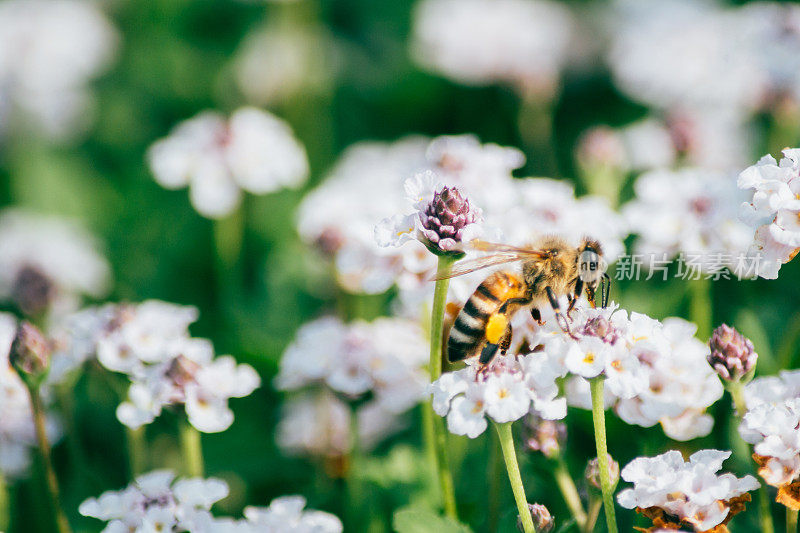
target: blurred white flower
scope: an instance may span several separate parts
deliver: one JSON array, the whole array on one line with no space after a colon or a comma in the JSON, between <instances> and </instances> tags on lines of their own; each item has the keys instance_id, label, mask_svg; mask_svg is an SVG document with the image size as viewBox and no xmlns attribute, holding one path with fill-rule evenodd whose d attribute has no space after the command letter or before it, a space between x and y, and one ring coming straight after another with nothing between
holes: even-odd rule
<instances>
[{"instance_id":1,"label":"blurred white flower","mask_svg":"<svg viewBox=\"0 0 800 533\"><path fill-rule=\"evenodd\" d=\"M237 84L249 103L265 106L285 102L292 98L321 93L328 88L334 70L332 52L333 39L323 27L269 24L248 34L237 51L234 61L234 71Z\"/></svg>"},{"instance_id":2,"label":"blurred white flower","mask_svg":"<svg viewBox=\"0 0 800 533\"><path fill-rule=\"evenodd\" d=\"M211 506L228 495L228 486L224 481L214 478L188 478L176 480L174 474L167 470L157 470L138 476L133 483L120 491L107 491L98 498L89 498L80 505L79 512L84 516L93 517L108 523L104 531L114 532L121 531L129 531L138 533L190 531L198 533L213 533L221 530L210 512Z\"/></svg>"},{"instance_id":3,"label":"blurred white flower","mask_svg":"<svg viewBox=\"0 0 800 533\"><path fill-rule=\"evenodd\" d=\"M245 107L234 112L229 119L216 112L206 111L177 125L170 134L152 145L147 154L148 162L157 182L167 189L175 189L189 185L192 204L201 215L211 218L221 218L235 210L241 200L242 190L255 194L265 194L287 187L295 188L303 184L307 178L309 170L304 147L295 139L288 124L271 114L255 108Z\"/></svg>"},{"instance_id":4,"label":"blurred white flower","mask_svg":"<svg viewBox=\"0 0 800 533\"><path fill-rule=\"evenodd\" d=\"M630 462L621 472L621 478L635 485L620 492L617 498L620 505L628 509L635 509L651 519L660 521L661 525L668 525L690 527L699 532L708 531L718 525L727 523L734 514L744 509L743 502L750 501L749 491L757 489L760 485L752 475L737 479L733 474L717 474L725 460L732 454L728 451L702 450L691 455L688 462L684 462L680 452L670 451L655 457L639 457Z\"/></svg>"},{"instance_id":5,"label":"blurred white flower","mask_svg":"<svg viewBox=\"0 0 800 533\"><path fill-rule=\"evenodd\" d=\"M17 329L17 321L12 315L0 312L0 475L12 479L25 476L31 463L31 453L37 444L29 394L24 384L10 364L8 358L9 350ZM50 439L58 438L59 434L59 427L55 418L47 414L46 431Z\"/></svg>"},{"instance_id":6,"label":"blurred white flower","mask_svg":"<svg viewBox=\"0 0 800 533\"><path fill-rule=\"evenodd\" d=\"M415 405L424 397L427 377L424 367L427 362L428 347L422 329L413 322L398 318L379 318L371 323L357 321L347 325L332 317L325 317L306 324L300 328L295 341L287 348L280 362L280 370L274 383L279 390L294 390L316 383L323 383L331 389L350 397L358 397L371 390L376 402L389 412L402 413Z\"/></svg>"},{"instance_id":7,"label":"blurred white flower","mask_svg":"<svg viewBox=\"0 0 800 533\"><path fill-rule=\"evenodd\" d=\"M13 209L4 211L0 217L0 298L13 301L24 313L35 314L48 310L56 314L64 313L77 307L79 296L103 297L109 289L111 275L109 263L99 252L95 239L82 228L71 221Z\"/></svg>"},{"instance_id":8,"label":"blurred white flower","mask_svg":"<svg viewBox=\"0 0 800 533\"><path fill-rule=\"evenodd\" d=\"M791 260L800 249L800 149L785 149L783 158L778 162L770 155L764 156L754 165L747 168L739 175L738 186L753 195L743 203L740 210L740 219L755 230L755 236L750 246L748 253L759 258L757 263L759 276L769 279L776 279L781 265Z\"/></svg>"},{"instance_id":9,"label":"blurred white flower","mask_svg":"<svg viewBox=\"0 0 800 533\"><path fill-rule=\"evenodd\" d=\"M340 533L344 530L341 521L334 515L322 511L304 510L307 501L301 496L284 496L273 500L268 507L248 507L244 509L245 522L250 529L243 529L244 532L297 533Z\"/></svg>"},{"instance_id":10,"label":"blurred white flower","mask_svg":"<svg viewBox=\"0 0 800 533\"><path fill-rule=\"evenodd\" d=\"M472 85L481 85L499 82L510 84L521 90L550 97L555 93L560 81L560 73L567 61L574 25L570 12L560 4L544 0L422 0L414 11L412 51L415 58L422 66L459 82Z\"/></svg>"},{"instance_id":11,"label":"blurred white flower","mask_svg":"<svg viewBox=\"0 0 800 533\"><path fill-rule=\"evenodd\" d=\"M537 352L526 355L514 356L497 355L490 365L480 371L477 361L471 360L465 369L445 373L430 386L429 390L433 395L433 405L436 413L446 418L449 432L475 438L487 428L487 416L497 423L513 422L532 412L547 420L561 419L566 416L566 400L558 397L558 388L555 380L562 375L547 368L551 361L542 353Z\"/></svg>"},{"instance_id":12,"label":"blurred white flower","mask_svg":"<svg viewBox=\"0 0 800 533\"><path fill-rule=\"evenodd\" d=\"M11 0L0 3L0 103L0 129L0 133L9 127L9 122L16 126L31 122L51 138L62 139L71 137L85 128L91 118L92 98L88 85L90 81L105 70L115 56L118 37L116 31L94 2L78 0ZM20 112L19 120L8 121L16 117L14 111Z\"/></svg>"},{"instance_id":13,"label":"blurred white flower","mask_svg":"<svg viewBox=\"0 0 800 533\"><path fill-rule=\"evenodd\" d=\"M623 207L623 212L630 226L631 232L639 236L635 246L635 253L653 257L653 261L643 260L643 266L666 264L683 252L685 266L694 270L686 273L690 278L699 277L701 273L714 273L726 268L746 276L747 272L741 272L741 261L752 238L753 231L737 219L736 206L742 201L742 193L734 186L733 177L727 173L697 168L686 168L678 170L654 170L641 175L635 183L636 197Z\"/></svg>"},{"instance_id":14,"label":"blurred white flower","mask_svg":"<svg viewBox=\"0 0 800 533\"><path fill-rule=\"evenodd\" d=\"M328 390L323 389L316 391L307 391L286 400L282 406L281 417L276 430L276 443L287 454L335 459L347 455L352 448L353 429L352 410L345 402ZM387 437L406 427L407 423L402 416L387 410L374 400L358 407L355 412L357 417L358 445L361 450L370 450Z\"/></svg>"},{"instance_id":15,"label":"blurred white flower","mask_svg":"<svg viewBox=\"0 0 800 533\"><path fill-rule=\"evenodd\" d=\"M747 112L757 108L767 82L753 49L741 37L745 19L711 1L675 0L617 0L609 18L608 32L611 42L607 59L616 83L624 91L641 102L663 109L688 108L693 109L714 108Z\"/></svg>"}]
</instances>

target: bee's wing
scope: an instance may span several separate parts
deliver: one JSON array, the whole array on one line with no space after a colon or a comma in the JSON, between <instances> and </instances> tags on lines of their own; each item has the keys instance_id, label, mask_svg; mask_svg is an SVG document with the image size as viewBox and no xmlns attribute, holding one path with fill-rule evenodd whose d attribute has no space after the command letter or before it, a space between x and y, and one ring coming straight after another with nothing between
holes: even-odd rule
<instances>
[{"instance_id":1,"label":"bee's wing","mask_svg":"<svg viewBox=\"0 0 800 533\"><path fill-rule=\"evenodd\" d=\"M476 239L468 242L468 247L476 251L491 252L517 255L521 259L543 259L547 257L547 253L543 251L530 248L526 248L491 242Z\"/></svg>"},{"instance_id":2,"label":"bee's wing","mask_svg":"<svg viewBox=\"0 0 800 533\"><path fill-rule=\"evenodd\" d=\"M442 274L437 273L430 280L436 280L447 279L464 275L482 269L498 265L522 260L525 258L517 254L507 253L503 252L477 258L461 261L455 264L449 272Z\"/></svg>"}]
</instances>

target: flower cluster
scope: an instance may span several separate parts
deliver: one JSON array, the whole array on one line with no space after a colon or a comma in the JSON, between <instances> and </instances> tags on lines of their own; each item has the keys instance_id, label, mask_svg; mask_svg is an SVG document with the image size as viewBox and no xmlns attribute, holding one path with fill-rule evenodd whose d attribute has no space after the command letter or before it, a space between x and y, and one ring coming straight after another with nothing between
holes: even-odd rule
<instances>
[{"instance_id":1,"label":"flower cluster","mask_svg":"<svg viewBox=\"0 0 800 533\"><path fill-rule=\"evenodd\" d=\"M474 362L463 369L445 373L431 385L434 412L446 418L448 430L455 434L476 438L487 428L487 417L498 423L510 422L521 418L532 412L544 419L552 420L565 418L566 414L566 399L558 397L557 370L551 367L551 361L537 352L522 356L497 356L490 366L482 369Z\"/></svg>"},{"instance_id":2,"label":"flower cluster","mask_svg":"<svg viewBox=\"0 0 800 533\"><path fill-rule=\"evenodd\" d=\"M744 510L744 503L751 500L748 492L757 489L760 485L752 475L738 478L728 473L717 475L724 461L732 454L728 451L704 450L692 454L686 463L679 451L670 451L655 457L639 457L630 462L621 472L622 479L633 484L633 488L628 488L618 493L618 500L621 506L630 509L635 509L653 520L654 528L678 529L682 526L690 527L699 532L710 531L720 524L725 524L736 514Z\"/></svg>"},{"instance_id":3,"label":"flower cluster","mask_svg":"<svg viewBox=\"0 0 800 533\"><path fill-rule=\"evenodd\" d=\"M742 270L738 258L743 256L752 238L753 231L737 219L737 206L743 198L732 177L724 172L694 168L685 168L678 170L654 170L641 175L635 183L636 198L624 206L623 210L632 232L639 235L635 248L635 253L659 255L665 259L674 257L683 252L698 253L703 260L692 268L705 272L721 266L715 263L711 265L711 258L718 256L730 258L730 264L725 265L732 271Z\"/></svg>"},{"instance_id":4,"label":"flower cluster","mask_svg":"<svg viewBox=\"0 0 800 533\"><path fill-rule=\"evenodd\" d=\"M798 494L800 487L800 418L800 371L783 371L781 375L755 379L745 387L745 401L748 409L739 427L739 432L744 440L754 445L754 458L759 466L758 472L767 484L778 487L777 501L795 510L800 509L800 501Z\"/></svg>"},{"instance_id":5,"label":"flower cluster","mask_svg":"<svg viewBox=\"0 0 800 533\"><path fill-rule=\"evenodd\" d=\"M472 85L482 85L500 82L509 84L522 91L550 97L557 90L561 71L568 59L568 49L575 24L568 10L556 3L544 0L529 1L521 0L425 0L417 6L414 16L414 35L412 45L414 56L421 65L457 81Z\"/></svg>"},{"instance_id":6,"label":"flower cluster","mask_svg":"<svg viewBox=\"0 0 800 533\"><path fill-rule=\"evenodd\" d=\"M552 359L554 367L561 367L560 375L573 374L566 386L569 404L588 409L591 405L587 380L604 374L606 380L605 405L611 407L626 423L649 427L660 423L668 437L678 440L686 440L710 434L714 419L704 411L723 395L723 387L707 360L709 348L694 336L697 326L678 318L668 318L663 323L641 314L618 309L613 304L604 309L593 309L579 304L575 309L570 326L577 340L563 334L555 320L550 320L540 329L527 334L526 342L531 346L541 345L545 354Z\"/></svg>"},{"instance_id":7,"label":"flower cluster","mask_svg":"<svg viewBox=\"0 0 800 533\"><path fill-rule=\"evenodd\" d=\"M244 364L238 365L232 356L214 357L214 348L209 340L190 337L187 327L198 318L198 309L151 300L136 304L111 304L98 308L90 308L72 316L71 324L80 326L63 331L56 338L57 351L53 359L61 375L93 355L108 370L127 374L131 381L127 400L117 408L117 418L132 429L151 423L168 406L183 406L191 424L202 432L218 432L227 429L233 421L233 413L228 407L228 398L247 396L260 385L260 378L252 367Z\"/></svg>"},{"instance_id":8,"label":"flower cluster","mask_svg":"<svg viewBox=\"0 0 800 533\"><path fill-rule=\"evenodd\" d=\"M17 329L17 323L13 316L0 312L0 476L5 476L13 479L25 475L30 465L30 449L36 445L35 432L29 394L18 374L9 363L9 351ZM59 427L55 419L49 416L46 421L46 431L51 438L58 435Z\"/></svg>"},{"instance_id":9,"label":"flower cluster","mask_svg":"<svg viewBox=\"0 0 800 533\"><path fill-rule=\"evenodd\" d=\"M108 290L111 276L109 263L98 251L94 238L81 227L70 221L17 210L6 210L0 216L0 298L12 301L24 314L35 315L48 310L63 313L76 308L79 296L102 297Z\"/></svg>"},{"instance_id":10,"label":"flower cluster","mask_svg":"<svg viewBox=\"0 0 800 533\"><path fill-rule=\"evenodd\" d=\"M782 264L791 260L800 249L800 149L787 149L783 151L784 157L778 162L770 155L765 156L756 164L743 171L738 177L738 187L753 192L750 200L742 204L740 216L743 221L755 229L755 236L748 253L760 255L758 275L768 279L775 279Z\"/></svg>"},{"instance_id":11,"label":"flower cluster","mask_svg":"<svg viewBox=\"0 0 800 533\"><path fill-rule=\"evenodd\" d=\"M33 122L40 131L53 138L65 139L84 129L91 115L92 99L87 83L104 70L114 57L117 41L116 30L94 3L77 0L14 0L0 3L0 133L9 128L10 118L15 126Z\"/></svg>"},{"instance_id":12,"label":"flower cluster","mask_svg":"<svg viewBox=\"0 0 800 533\"><path fill-rule=\"evenodd\" d=\"M96 518L108 523L104 531L109 533L126 532L144 533L153 532L234 533L253 533L267 531L279 533L342 533L342 523L333 515L318 511L304 511L305 499L299 496L288 496L274 499L268 507L246 507L244 513L245 519L217 518L210 513L211 506L228 496L228 484L219 479L188 478L176 479L173 472L166 470L158 470L137 477L134 482L121 491L107 491L98 498L91 498L80 504L79 511L82 515Z\"/></svg>"},{"instance_id":13,"label":"flower cluster","mask_svg":"<svg viewBox=\"0 0 800 533\"><path fill-rule=\"evenodd\" d=\"M241 201L242 190L255 194L266 194L284 187L298 187L306 180L309 170L305 149L294 137L288 124L268 112L248 107L235 111L229 119L216 112L206 111L176 126L169 136L152 145L147 154L150 167L157 182L165 188L176 189L190 185L190 202L201 215L211 218L221 218L234 211Z\"/></svg>"},{"instance_id":14,"label":"flower cluster","mask_svg":"<svg viewBox=\"0 0 800 533\"><path fill-rule=\"evenodd\" d=\"M357 408L359 433L365 439L362 445L371 445L401 426L397 416L414 406L423 398L428 380L425 369L427 348L422 329L412 321L396 318L380 318L370 323L359 320L348 325L333 317L323 317L301 327L294 342L285 350L275 382L277 389L291 391L319 384L349 400L362 398L369 394L369 400ZM288 403L279 430L278 442L288 449L316 453L327 449L332 454L347 450L351 444L348 437L350 413L343 401L328 393L301 396Z\"/></svg>"}]
</instances>

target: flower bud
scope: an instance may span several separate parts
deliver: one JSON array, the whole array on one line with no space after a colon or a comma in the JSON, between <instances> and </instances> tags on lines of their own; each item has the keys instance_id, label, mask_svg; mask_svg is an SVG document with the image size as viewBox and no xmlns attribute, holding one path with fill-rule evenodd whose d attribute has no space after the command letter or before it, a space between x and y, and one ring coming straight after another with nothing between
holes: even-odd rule
<instances>
[{"instance_id":1,"label":"flower bud","mask_svg":"<svg viewBox=\"0 0 800 533\"><path fill-rule=\"evenodd\" d=\"M532 517L535 530L538 533L549 533L554 529L555 522L547 508L541 504L536 503L534 504L528 504L529 511ZM519 531L524 531L521 517L518 516L517 525Z\"/></svg>"},{"instance_id":2,"label":"flower bud","mask_svg":"<svg viewBox=\"0 0 800 533\"><path fill-rule=\"evenodd\" d=\"M468 199L464 198L456 188L445 187L440 191L435 193L433 199L419 216L422 227L421 231L430 244L429 248L436 253L456 251L457 244L461 242L466 228L480 220L480 211L471 207Z\"/></svg>"},{"instance_id":3,"label":"flower bud","mask_svg":"<svg viewBox=\"0 0 800 533\"><path fill-rule=\"evenodd\" d=\"M51 348L46 338L36 327L27 321L23 321L19 326L9 352L9 361L26 383L40 383L48 371L50 362Z\"/></svg>"},{"instance_id":4,"label":"flower bud","mask_svg":"<svg viewBox=\"0 0 800 533\"><path fill-rule=\"evenodd\" d=\"M552 459L559 455L562 448L566 440L567 434L566 425L560 421L545 420L538 416L531 414L525 417L523 426L524 444L529 450L541 452L546 457Z\"/></svg>"},{"instance_id":5,"label":"flower bud","mask_svg":"<svg viewBox=\"0 0 800 533\"><path fill-rule=\"evenodd\" d=\"M585 478L589 484L591 486L601 491L601 486L599 460L598 458L593 458L588 463L585 473ZM620 474L619 464L608 453L608 464L610 483L612 487L618 483Z\"/></svg>"},{"instance_id":6,"label":"flower bud","mask_svg":"<svg viewBox=\"0 0 800 533\"><path fill-rule=\"evenodd\" d=\"M709 341L710 353L708 357L708 362L725 381L737 381L754 369L758 356L751 341L736 330L726 324L722 324L713 333Z\"/></svg>"},{"instance_id":7,"label":"flower bud","mask_svg":"<svg viewBox=\"0 0 800 533\"><path fill-rule=\"evenodd\" d=\"M19 270L12 284L11 297L21 312L28 316L34 316L44 311L49 307L53 300L55 295L55 288L51 280L37 268L26 265Z\"/></svg>"}]
</instances>

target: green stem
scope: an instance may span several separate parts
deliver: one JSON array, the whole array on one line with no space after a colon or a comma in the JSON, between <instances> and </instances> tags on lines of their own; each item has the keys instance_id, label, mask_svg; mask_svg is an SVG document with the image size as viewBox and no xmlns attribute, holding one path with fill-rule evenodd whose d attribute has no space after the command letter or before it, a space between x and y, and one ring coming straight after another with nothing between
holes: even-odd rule
<instances>
[{"instance_id":1,"label":"green stem","mask_svg":"<svg viewBox=\"0 0 800 533\"><path fill-rule=\"evenodd\" d=\"M797 533L798 517L799 511L790 509L787 506L786 511L786 533Z\"/></svg>"},{"instance_id":2,"label":"green stem","mask_svg":"<svg viewBox=\"0 0 800 533\"><path fill-rule=\"evenodd\" d=\"M700 339L708 339L712 332L712 285L711 280L702 278L689 281L690 289L689 313L691 320L698 326L697 335Z\"/></svg>"},{"instance_id":3,"label":"green stem","mask_svg":"<svg viewBox=\"0 0 800 533\"><path fill-rule=\"evenodd\" d=\"M492 533L497 532L500 516L501 490L501 481L505 467L503 458L498 445L493 439L486 439L490 448L489 453L489 485L487 523L487 530Z\"/></svg>"},{"instance_id":4,"label":"green stem","mask_svg":"<svg viewBox=\"0 0 800 533\"><path fill-rule=\"evenodd\" d=\"M447 434L442 419L431 414L433 431L428 436L434 440L428 446L434 450L435 464L444 506L444 511L447 516L457 520L457 514L454 487L447 452ZM444 313L449 283L449 279L438 279L435 284L434 297L431 319L430 341L430 361L429 368L431 383L439 378L442 371L442 342ZM449 256L439 256L437 272L439 276L449 273L455 259ZM432 406L430 405L425 409L432 410Z\"/></svg>"},{"instance_id":5,"label":"green stem","mask_svg":"<svg viewBox=\"0 0 800 533\"><path fill-rule=\"evenodd\" d=\"M2 472L0 472L0 531L6 531L9 529L10 521L10 496L8 486Z\"/></svg>"},{"instance_id":6,"label":"green stem","mask_svg":"<svg viewBox=\"0 0 800 533\"><path fill-rule=\"evenodd\" d=\"M180 434L181 446L184 457L186 472L190 477L204 477L204 465L202 453L201 435L199 431L192 426L188 421L181 422Z\"/></svg>"},{"instance_id":7,"label":"green stem","mask_svg":"<svg viewBox=\"0 0 800 533\"><path fill-rule=\"evenodd\" d=\"M145 427L143 426L135 429L126 428L126 439L128 455L128 462L131 478L134 478L145 471L146 453L146 448Z\"/></svg>"},{"instance_id":8,"label":"green stem","mask_svg":"<svg viewBox=\"0 0 800 533\"><path fill-rule=\"evenodd\" d=\"M509 479L523 527L525 533L536 533L532 518L525 493L517 460L513 439L512 431L510 422L506 423L494 423L495 427L497 431Z\"/></svg>"},{"instance_id":9,"label":"green stem","mask_svg":"<svg viewBox=\"0 0 800 533\"><path fill-rule=\"evenodd\" d=\"M613 495L614 487L611 482L609 471L609 467L605 421L604 396L604 375L590 379L593 420L600 477L606 520L609 533L618 533Z\"/></svg>"},{"instance_id":10,"label":"green stem","mask_svg":"<svg viewBox=\"0 0 800 533\"><path fill-rule=\"evenodd\" d=\"M599 517L600 510L602 509L603 503L602 499L600 499L593 497L590 503L587 521L582 529L582 533L591 533L594 529L597 521Z\"/></svg>"},{"instance_id":11,"label":"green stem","mask_svg":"<svg viewBox=\"0 0 800 533\"><path fill-rule=\"evenodd\" d=\"M32 412L44 479L54 520L58 533L71 533L71 529L66 516L60 504L60 493L57 479L52 461L50 444L46 433L45 412L41 399L38 385L27 385L31 401Z\"/></svg>"},{"instance_id":12,"label":"green stem","mask_svg":"<svg viewBox=\"0 0 800 533\"><path fill-rule=\"evenodd\" d=\"M774 525L768 492L768 486L763 483L758 490L761 533L774 533ZM734 406L735 412L731 413L731 420L735 428L747 411L743 391L743 386L741 381L734 381L726 384L726 388L731 396ZM749 446L740 439L733 446L734 452L738 459L744 464L752 466L749 455Z\"/></svg>"},{"instance_id":13,"label":"green stem","mask_svg":"<svg viewBox=\"0 0 800 533\"><path fill-rule=\"evenodd\" d=\"M224 218L213 221L213 234L216 258L218 288L221 301L226 304L230 304L239 294L241 278L239 271L239 258L242 247L245 217L244 212L244 200L242 204L235 212Z\"/></svg>"},{"instance_id":14,"label":"green stem","mask_svg":"<svg viewBox=\"0 0 800 533\"><path fill-rule=\"evenodd\" d=\"M554 471L555 479L565 501L578 527L582 529L586 526L587 516L582 504L579 494L562 455L558 454Z\"/></svg>"},{"instance_id":15,"label":"green stem","mask_svg":"<svg viewBox=\"0 0 800 533\"><path fill-rule=\"evenodd\" d=\"M361 516L359 504L362 500L361 487L358 478L360 454L357 409L351 404L350 431L350 440L351 444L345 477L347 502L346 507L346 517L348 520L348 529L357 530L359 525L359 517Z\"/></svg>"}]
</instances>

